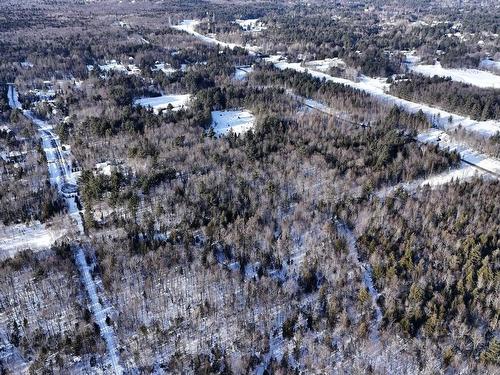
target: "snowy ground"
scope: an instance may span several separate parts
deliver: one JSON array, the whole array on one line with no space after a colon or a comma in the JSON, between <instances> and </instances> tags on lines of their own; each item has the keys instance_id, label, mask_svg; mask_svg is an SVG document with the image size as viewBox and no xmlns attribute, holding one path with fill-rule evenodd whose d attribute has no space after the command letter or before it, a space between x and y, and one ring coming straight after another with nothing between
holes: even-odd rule
<instances>
[{"instance_id":1,"label":"snowy ground","mask_svg":"<svg viewBox=\"0 0 500 375\"><path fill-rule=\"evenodd\" d=\"M444 131L437 129L430 129L417 135L417 140L424 143L438 144L441 148L459 152L464 162L460 168L451 170L438 175L432 176L426 179L420 179L407 184L401 184L396 187L385 189L381 192L382 196L398 187L402 187L408 190L413 190L424 185L435 186L441 185L456 180L468 180L476 176L484 176L488 178L498 178L500 175L500 160L475 151L468 145L454 140L451 136ZM349 120L345 114L340 113L322 103L311 99L307 99L289 92L289 94L298 100L303 102L306 106L341 119L345 118L348 122ZM475 164L473 166L467 163Z\"/></svg>"},{"instance_id":2,"label":"snowy ground","mask_svg":"<svg viewBox=\"0 0 500 375\"><path fill-rule=\"evenodd\" d=\"M95 283L90 273L90 269L86 260L84 252L82 247L78 247L76 250L75 259L81 275L82 280L89 296L91 304L91 309L94 314L95 320L99 326L101 335L105 340L110 362L115 374L120 374L124 372L119 363L117 348L115 337L112 327L108 326L106 322L107 310L100 304Z\"/></svg>"},{"instance_id":3,"label":"snowy ground","mask_svg":"<svg viewBox=\"0 0 500 375\"><path fill-rule=\"evenodd\" d=\"M14 86L13 85L9 85L8 88L8 98L9 106L14 109L20 109L21 111L22 107L21 104L18 99L18 94Z\"/></svg>"},{"instance_id":4,"label":"snowy ground","mask_svg":"<svg viewBox=\"0 0 500 375\"><path fill-rule=\"evenodd\" d=\"M154 68L151 68L152 71L161 71L168 76L176 72L176 69L172 68L169 64L165 63L156 63Z\"/></svg>"},{"instance_id":5,"label":"snowy ground","mask_svg":"<svg viewBox=\"0 0 500 375\"><path fill-rule=\"evenodd\" d=\"M229 43L223 42L218 40L213 37L206 36L199 33L195 31L196 26L201 22L198 20L183 20L180 24L172 27L175 29L186 32L192 35L206 43L211 44L215 44L220 46L224 48L227 47L231 49L238 47L246 49L249 54L254 54L258 52L261 48L254 46L244 46L234 43Z\"/></svg>"},{"instance_id":6,"label":"snowy ground","mask_svg":"<svg viewBox=\"0 0 500 375\"><path fill-rule=\"evenodd\" d=\"M145 107L149 107L153 109L154 113L158 114L161 111L167 109L170 103L173 107L173 111L176 111L187 106L191 96L188 93L183 95L164 95L157 97L140 98L133 101L135 105L139 105Z\"/></svg>"},{"instance_id":7,"label":"snowy ground","mask_svg":"<svg viewBox=\"0 0 500 375\"><path fill-rule=\"evenodd\" d=\"M133 64L129 64L126 66L120 63L115 60L106 61L104 65L98 65L101 70L106 73L113 71L124 73L131 75L141 75L141 70L137 66ZM90 72L94 70L94 65L87 65L87 70Z\"/></svg>"},{"instance_id":8,"label":"snowy ground","mask_svg":"<svg viewBox=\"0 0 500 375\"><path fill-rule=\"evenodd\" d=\"M52 126L41 120L36 118L29 110L24 111L24 115L34 123L38 128L42 141L42 146L46 155L49 171L49 179L52 185L57 187L60 192L62 185L66 183L76 185L77 179L76 175L71 172L71 168L65 157L68 153L68 151L63 151L59 138L52 130Z\"/></svg>"},{"instance_id":9,"label":"snowy ground","mask_svg":"<svg viewBox=\"0 0 500 375\"><path fill-rule=\"evenodd\" d=\"M462 162L459 168L454 169L435 175L425 178L403 183L379 190L375 195L380 198L384 198L391 193L399 189L402 189L408 192L415 192L418 188L422 188L427 186L432 189L456 181L468 181L478 177L485 178L495 178L492 175L466 163Z\"/></svg>"},{"instance_id":10,"label":"snowy ground","mask_svg":"<svg viewBox=\"0 0 500 375\"><path fill-rule=\"evenodd\" d=\"M461 69L443 68L439 62L434 65L409 65L410 71L432 77L436 75L442 77L449 77L454 81L460 82L476 86L482 88L493 88L500 89L500 76L492 73L476 69Z\"/></svg>"},{"instance_id":11,"label":"snowy ground","mask_svg":"<svg viewBox=\"0 0 500 375\"><path fill-rule=\"evenodd\" d=\"M326 73L333 67L345 68L346 66L345 62L342 59L338 58L326 58L328 59L309 61L304 64L311 69Z\"/></svg>"},{"instance_id":12,"label":"snowy ground","mask_svg":"<svg viewBox=\"0 0 500 375\"><path fill-rule=\"evenodd\" d=\"M304 98L302 101L307 107L315 109L319 111L330 115L335 116L337 115L337 110L336 112L333 108L329 107L322 103L315 100L311 99ZM301 98L295 95L293 96L296 98L301 99Z\"/></svg>"},{"instance_id":13,"label":"snowy ground","mask_svg":"<svg viewBox=\"0 0 500 375\"><path fill-rule=\"evenodd\" d=\"M49 248L55 241L64 236L67 230L57 230L49 228L39 222L37 222L30 225L20 224L8 226L0 226L0 259L5 259L13 256L19 251L30 249L35 251Z\"/></svg>"},{"instance_id":14,"label":"snowy ground","mask_svg":"<svg viewBox=\"0 0 500 375\"><path fill-rule=\"evenodd\" d=\"M446 129L452 129L460 125L467 131L488 137L500 132L500 121L491 120L487 121L477 121L423 104L411 102L407 100L396 97L387 93L388 84L379 79L362 76L359 82L356 82L346 79L335 77L314 69L310 70L298 63L289 63L281 55L274 55L265 60L273 64L280 69L292 69L301 72L309 72L314 76L318 78L347 85L368 93L389 105L397 105L402 107L409 112L415 113L421 110L436 126L440 126ZM194 27L200 22L193 20L186 20L174 28L185 31L208 43L223 45L229 45L213 38L207 37L194 31ZM254 53L260 49L257 47L245 46L244 48L250 53Z\"/></svg>"},{"instance_id":15,"label":"snowy ground","mask_svg":"<svg viewBox=\"0 0 500 375\"><path fill-rule=\"evenodd\" d=\"M481 61L479 67L483 69L489 70L498 74L500 74L500 61L496 61L487 59Z\"/></svg>"},{"instance_id":16,"label":"snowy ground","mask_svg":"<svg viewBox=\"0 0 500 375\"><path fill-rule=\"evenodd\" d=\"M258 19L248 19L244 20L238 19L234 21L237 24L245 31L250 32L259 32L268 28Z\"/></svg>"},{"instance_id":17,"label":"snowy ground","mask_svg":"<svg viewBox=\"0 0 500 375\"><path fill-rule=\"evenodd\" d=\"M500 160L478 152L473 150L466 144L456 141L445 132L437 129L431 129L418 135L417 138L420 142L438 144L441 148L459 152L463 161L473 164L478 167L491 172L496 175L500 175Z\"/></svg>"},{"instance_id":18,"label":"snowy ground","mask_svg":"<svg viewBox=\"0 0 500 375\"><path fill-rule=\"evenodd\" d=\"M361 269L363 276L363 283L371 298L375 316L370 329L370 339L375 342L380 341L379 330L383 316L382 311L377 301L380 294L379 293L374 285L372 271L370 264L362 262L357 249L355 234L350 230L346 224L339 222L336 223L338 233L343 236L347 243L349 255L354 263Z\"/></svg>"},{"instance_id":19,"label":"snowy ground","mask_svg":"<svg viewBox=\"0 0 500 375\"><path fill-rule=\"evenodd\" d=\"M231 131L239 135L244 133L253 128L255 119L253 115L249 112L245 110L232 110L228 111L212 111L212 126L217 136L219 136L228 134Z\"/></svg>"},{"instance_id":20,"label":"snowy ground","mask_svg":"<svg viewBox=\"0 0 500 375\"><path fill-rule=\"evenodd\" d=\"M500 176L500 160L475 151L467 145L454 140L445 132L438 129L431 129L421 133L416 137L420 142L440 145L441 148L459 152L462 159L462 162L459 168L451 169L445 172L425 178L403 183L380 190L375 195L382 198L398 189L403 189L409 192L413 192L420 188L427 186L431 188L435 188L454 181L467 181L479 177L486 179L498 179Z\"/></svg>"},{"instance_id":21,"label":"snowy ground","mask_svg":"<svg viewBox=\"0 0 500 375\"><path fill-rule=\"evenodd\" d=\"M234 78L239 81L242 81L246 80L247 76L253 71L253 68L248 66L243 66L239 67L236 67Z\"/></svg>"},{"instance_id":22,"label":"snowy ground","mask_svg":"<svg viewBox=\"0 0 500 375\"><path fill-rule=\"evenodd\" d=\"M466 130L484 136L491 136L500 131L500 121L491 120L485 121L477 121L423 104L411 102L391 95L386 92L388 85L384 80L362 76L359 82L355 82L347 79L335 77L325 73L307 68L300 63L290 63L278 56L273 56L265 60L274 64L280 70L291 69L300 72L307 72L315 77L342 84L355 88L370 94L388 105L397 105L414 114L420 110L436 125L448 129L453 129L460 125Z\"/></svg>"}]
</instances>

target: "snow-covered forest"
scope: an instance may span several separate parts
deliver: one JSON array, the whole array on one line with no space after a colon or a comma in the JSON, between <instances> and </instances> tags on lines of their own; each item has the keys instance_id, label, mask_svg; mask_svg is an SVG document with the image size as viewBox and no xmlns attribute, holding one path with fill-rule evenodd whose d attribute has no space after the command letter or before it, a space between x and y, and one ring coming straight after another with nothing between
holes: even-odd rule
<instances>
[{"instance_id":1,"label":"snow-covered forest","mask_svg":"<svg viewBox=\"0 0 500 375\"><path fill-rule=\"evenodd\" d=\"M0 374L57 374L273 374L304 373L448 374L498 373L500 364L499 296L500 254L500 24L500 5L495 1L328 1L252 1L6 0L0 12Z\"/></svg>"}]
</instances>

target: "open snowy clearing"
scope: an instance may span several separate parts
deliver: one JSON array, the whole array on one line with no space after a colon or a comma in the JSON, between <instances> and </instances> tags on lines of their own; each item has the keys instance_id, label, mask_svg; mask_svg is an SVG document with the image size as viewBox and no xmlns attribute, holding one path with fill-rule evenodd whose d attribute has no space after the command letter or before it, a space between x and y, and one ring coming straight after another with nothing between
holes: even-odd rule
<instances>
[{"instance_id":1,"label":"open snowy clearing","mask_svg":"<svg viewBox=\"0 0 500 375\"><path fill-rule=\"evenodd\" d=\"M235 73L234 78L239 81L243 81L246 80L247 76L253 71L253 68L251 67L246 66L242 66L240 67L236 67L235 69Z\"/></svg>"},{"instance_id":2,"label":"open snowy clearing","mask_svg":"<svg viewBox=\"0 0 500 375\"><path fill-rule=\"evenodd\" d=\"M191 97L189 94L185 94L181 95L164 95L157 97L153 97L141 98L134 100L134 105L139 105L144 107L148 107L153 109L154 113L159 114L163 110L167 110L170 104L173 108L171 110L176 111L186 107Z\"/></svg>"},{"instance_id":3,"label":"open snowy clearing","mask_svg":"<svg viewBox=\"0 0 500 375\"><path fill-rule=\"evenodd\" d=\"M253 128L255 119L253 115L249 112L245 110L231 110L227 111L212 111L212 126L217 136L225 135L232 131L234 133L239 135L244 133Z\"/></svg>"},{"instance_id":4,"label":"open snowy clearing","mask_svg":"<svg viewBox=\"0 0 500 375\"><path fill-rule=\"evenodd\" d=\"M431 77L436 75L442 77L449 77L454 81L460 82L476 86L482 88L493 88L500 89L500 76L492 73L476 69L461 69L443 68L439 62L434 65L409 65L410 71Z\"/></svg>"},{"instance_id":5,"label":"open snowy clearing","mask_svg":"<svg viewBox=\"0 0 500 375\"><path fill-rule=\"evenodd\" d=\"M304 64L311 69L313 69L322 72L327 73L332 67L345 68L346 66L345 62L342 59L338 58L326 58L328 59L309 61Z\"/></svg>"},{"instance_id":6,"label":"open snowy clearing","mask_svg":"<svg viewBox=\"0 0 500 375\"><path fill-rule=\"evenodd\" d=\"M167 76L172 74L176 72L177 70L171 67L170 64L165 63L161 63L157 62L154 68L151 68L151 71L161 71Z\"/></svg>"},{"instance_id":7,"label":"open snowy clearing","mask_svg":"<svg viewBox=\"0 0 500 375\"><path fill-rule=\"evenodd\" d=\"M268 28L258 19L248 19L244 20L240 19L238 19L234 21L237 24L245 31L250 32L259 32Z\"/></svg>"},{"instance_id":8,"label":"open snowy clearing","mask_svg":"<svg viewBox=\"0 0 500 375\"><path fill-rule=\"evenodd\" d=\"M278 56L273 56L265 60L274 64L280 70L291 69L299 72L308 73L317 78L350 86L370 94L388 105L397 105L412 113L417 113L420 109L434 123L446 129L452 129L461 125L466 131L477 133L483 136L491 136L500 131L500 121L491 120L485 121L477 121L426 105L405 100L386 93L388 86L385 80L361 76L360 81L356 82L346 79L332 76L325 73L307 68L300 63L290 63Z\"/></svg>"},{"instance_id":9,"label":"open snowy clearing","mask_svg":"<svg viewBox=\"0 0 500 375\"><path fill-rule=\"evenodd\" d=\"M49 228L39 222L37 222L31 225L20 224L8 226L0 226L0 259L5 259L13 256L19 251L30 249L34 251L48 248L57 240L64 236L67 230L57 230Z\"/></svg>"}]
</instances>

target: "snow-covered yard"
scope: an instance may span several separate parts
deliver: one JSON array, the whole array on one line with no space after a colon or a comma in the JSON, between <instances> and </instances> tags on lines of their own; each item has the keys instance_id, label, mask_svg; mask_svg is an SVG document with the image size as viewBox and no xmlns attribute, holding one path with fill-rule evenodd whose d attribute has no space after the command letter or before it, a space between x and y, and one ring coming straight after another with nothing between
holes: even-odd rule
<instances>
[{"instance_id":1,"label":"snow-covered yard","mask_svg":"<svg viewBox=\"0 0 500 375\"><path fill-rule=\"evenodd\" d=\"M327 73L332 67L345 68L346 66L345 62L342 59L338 58L328 58L326 59L320 60L308 61L305 65L310 68L318 71Z\"/></svg>"},{"instance_id":2,"label":"snow-covered yard","mask_svg":"<svg viewBox=\"0 0 500 375\"><path fill-rule=\"evenodd\" d=\"M492 73L476 69L460 69L446 68L442 67L440 63L438 62L433 65L409 65L410 71L431 77L436 75L442 77L449 77L454 81L460 82L476 86L482 88L493 88L500 89L500 76Z\"/></svg>"},{"instance_id":3,"label":"snow-covered yard","mask_svg":"<svg viewBox=\"0 0 500 375\"><path fill-rule=\"evenodd\" d=\"M162 71L164 74L169 75L170 75L176 72L176 68L175 70L170 64L166 63L164 63L156 62L154 68L151 68L152 71Z\"/></svg>"},{"instance_id":4,"label":"snow-covered yard","mask_svg":"<svg viewBox=\"0 0 500 375\"><path fill-rule=\"evenodd\" d=\"M245 31L248 32L259 32L268 28L258 19L248 19L244 20L240 19L238 19L234 21L237 24Z\"/></svg>"},{"instance_id":5,"label":"snow-covered yard","mask_svg":"<svg viewBox=\"0 0 500 375\"><path fill-rule=\"evenodd\" d=\"M253 115L249 112L245 110L231 110L227 111L212 111L212 127L217 135L219 136L227 134L231 131L239 135L244 133L253 128L255 119Z\"/></svg>"},{"instance_id":6,"label":"snow-covered yard","mask_svg":"<svg viewBox=\"0 0 500 375\"><path fill-rule=\"evenodd\" d=\"M244 81L247 77L253 70L253 68L248 66L238 66L237 68L236 66L234 78L239 81Z\"/></svg>"},{"instance_id":7,"label":"snow-covered yard","mask_svg":"<svg viewBox=\"0 0 500 375\"><path fill-rule=\"evenodd\" d=\"M140 75L141 71L136 65L132 64L124 65L120 63L115 60L106 61L104 65L97 65L103 72L108 73L111 71L114 71L131 75ZM87 70L90 72L94 70L94 65L87 65Z\"/></svg>"},{"instance_id":8,"label":"snow-covered yard","mask_svg":"<svg viewBox=\"0 0 500 375\"><path fill-rule=\"evenodd\" d=\"M164 95L156 97L149 97L141 98L134 100L134 104L145 107L149 107L153 109L154 113L158 114L163 110L168 109L169 105L171 105L173 111L176 111L186 107L189 101L191 96L188 94L181 95Z\"/></svg>"}]
</instances>

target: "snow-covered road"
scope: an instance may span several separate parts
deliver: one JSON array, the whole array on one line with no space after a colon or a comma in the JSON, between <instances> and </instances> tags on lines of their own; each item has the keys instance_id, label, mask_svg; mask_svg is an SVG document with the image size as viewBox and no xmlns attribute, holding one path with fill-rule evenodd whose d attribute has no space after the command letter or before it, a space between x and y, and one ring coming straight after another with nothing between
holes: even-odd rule
<instances>
[{"instance_id":1,"label":"snow-covered road","mask_svg":"<svg viewBox=\"0 0 500 375\"><path fill-rule=\"evenodd\" d=\"M389 84L385 83L385 80L361 76L359 82L352 81L347 79L332 76L321 71L308 68L299 63L293 63L287 62L283 56L277 55L265 59L279 69L291 69L300 72L307 72L315 77L342 84L358 89L369 94L383 102L389 105L396 105L404 108L411 113L415 113L421 110L434 124L447 129L452 129L460 126L470 132L489 137L494 135L500 131L500 121L493 120L483 121L478 121L433 107L425 104L412 102L389 94L387 92ZM250 54L254 54L260 51L259 47L247 45L246 46L219 41L213 36L206 36L195 31L195 27L200 23L196 20L185 20L173 28L184 31L209 44L214 44L233 49L236 47L245 48Z\"/></svg>"},{"instance_id":2,"label":"snow-covered road","mask_svg":"<svg viewBox=\"0 0 500 375\"><path fill-rule=\"evenodd\" d=\"M300 63L290 63L283 60L278 61L274 58L269 58L268 61L273 63L275 67L282 70L289 69L304 73L309 73L314 77L337 83L346 85L367 93L371 95L387 105L396 105L401 107L411 113L416 113L421 110L434 125L450 130L460 126L470 132L489 137L494 135L500 131L500 121L494 120L482 121L478 121L423 104L413 102L391 95L386 92L388 85L383 80L362 76L359 82L355 82L347 79L332 76L322 72L306 68Z\"/></svg>"},{"instance_id":3,"label":"snow-covered road","mask_svg":"<svg viewBox=\"0 0 500 375\"><path fill-rule=\"evenodd\" d=\"M114 374L122 374L123 370L119 363L116 339L112 327L107 325L106 320L106 312L99 300L95 283L93 279L82 246L75 246L75 261L91 303L91 309L94 315L95 320L99 327L101 335L105 341L108 353L108 359L111 367ZM36 118L30 110L24 110L23 114L37 126L42 142L42 146L47 159L51 184L57 187L60 195L63 184L77 184L77 180L65 158L59 138L53 131L52 126L46 122ZM68 211L75 222L80 235L84 235L84 226L80 210L78 208L74 197L67 197L63 195L67 205ZM15 86L9 85L8 94L9 103L12 108L22 109Z\"/></svg>"},{"instance_id":4,"label":"snow-covered road","mask_svg":"<svg viewBox=\"0 0 500 375\"><path fill-rule=\"evenodd\" d=\"M8 88L8 99L9 105L13 110L14 108L22 110L22 108L21 104L18 99L18 95L17 90L16 90L14 85L9 85Z\"/></svg>"},{"instance_id":5,"label":"snow-covered road","mask_svg":"<svg viewBox=\"0 0 500 375\"><path fill-rule=\"evenodd\" d=\"M500 160L485 154L476 151L470 146L462 142L456 141L449 134L442 130L432 128L428 130L420 133L417 137L417 141L426 144L437 144L443 149L459 152L463 165L458 169L451 170L427 179L423 179L402 184L397 186L402 187L414 188L426 185L434 186L441 185L455 179L465 180L473 178L475 176L488 175L491 177L500 177ZM362 124L357 124L347 119L340 113L334 109L329 107L324 104L314 100L305 98L295 94L290 94L296 99L304 103L307 107L329 115L354 125L365 126Z\"/></svg>"},{"instance_id":6,"label":"snow-covered road","mask_svg":"<svg viewBox=\"0 0 500 375\"><path fill-rule=\"evenodd\" d=\"M496 177L488 173L466 163L462 161L460 167L438 174L430 176L427 178L423 178L407 182L405 182L379 190L374 194L378 197L383 199L396 190L401 189L411 193L415 192L418 189L426 186L433 188L456 181L468 181L480 177L485 179L490 178L494 178Z\"/></svg>"},{"instance_id":7,"label":"snow-covered road","mask_svg":"<svg viewBox=\"0 0 500 375\"><path fill-rule=\"evenodd\" d=\"M85 257L84 251L82 246L77 246L75 252L76 263L80 272L82 280L84 284L91 302L91 309L94 315L94 318L99 327L101 335L105 341L108 353L110 364L115 374L122 374L123 370L119 363L116 340L113 328L106 323L106 311L109 309L105 309L99 301L99 299L95 283L91 275L89 266Z\"/></svg>"}]
</instances>

